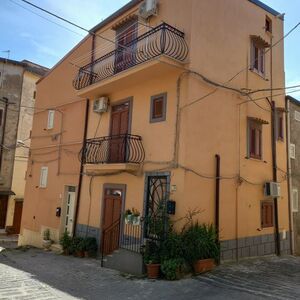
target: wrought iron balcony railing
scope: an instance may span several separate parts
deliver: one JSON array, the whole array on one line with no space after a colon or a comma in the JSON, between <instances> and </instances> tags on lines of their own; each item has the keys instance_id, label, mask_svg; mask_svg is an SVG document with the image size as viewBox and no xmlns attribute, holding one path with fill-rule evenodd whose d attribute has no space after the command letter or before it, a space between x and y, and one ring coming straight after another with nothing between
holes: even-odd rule
<instances>
[{"instance_id":1,"label":"wrought iron balcony railing","mask_svg":"<svg viewBox=\"0 0 300 300\"><path fill-rule=\"evenodd\" d=\"M143 148L142 139L140 136L127 134L118 135L102 137L100 138L88 139L85 143L80 153L80 158L84 164L125 163L129 163L138 164L143 162L145 157L144 146Z\"/></svg>"},{"instance_id":2,"label":"wrought iron balcony railing","mask_svg":"<svg viewBox=\"0 0 300 300\"><path fill-rule=\"evenodd\" d=\"M169 57L182 62L185 60L188 54L188 47L184 37L184 33L165 23L163 23L158 26L143 34L124 46L120 46L113 51L80 68L77 76L73 82L75 89L79 90L92 84L112 76L120 72L142 63L150 60L162 55Z\"/></svg>"}]
</instances>

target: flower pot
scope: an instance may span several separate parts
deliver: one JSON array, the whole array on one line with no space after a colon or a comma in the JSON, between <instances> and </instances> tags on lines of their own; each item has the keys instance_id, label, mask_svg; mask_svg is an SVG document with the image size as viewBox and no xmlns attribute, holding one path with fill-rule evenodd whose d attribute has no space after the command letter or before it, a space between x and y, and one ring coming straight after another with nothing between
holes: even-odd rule
<instances>
[{"instance_id":1,"label":"flower pot","mask_svg":"<svg viewBox=\"0 0 300 300\"><path fill-rule=\"evenodd\" d=\"M84 256L85 258L89 258L90 257L89 252L90 251L84 251Z\"/></svg>"},{"instance_id":2,"label":"flower pot","mask_svg":"<svg viewBox=\"0 0 300 300\"><path fill-rule=\"evenodd\" d=\"M76 256L82 258L84 257L84 251L76 251Z\"/></svg>"},{"instance_id":3,"label":"flower pot","mask_svg":"<svg viewBox=\"0 0 300 300\"><path fill-rule=\"evenodd\" d=\"M141 217L139 216L133 216L132 220L132 224L133 226L137 226L140 225L140 221Z\"/></svg>"},{"instance_id":4,"label":"flower pot","mask_svg":"<svg viewBox=\"0 0 300 300\"><path fill-rule=\"evenodd\" d=\"M210 271L215 267L215 263L214 259L203 259L205 260L200 260L196 261L193 265L195 273L199 274L202 273L209 271Z\"/></svg>"},{"instance_id":5,"label":"flower pot","mask_svg":"<svg viewBox=\"0 0 300 300\"><path fill-rule=\"evenodd\" d=\"M125 224L132 224L133 220L133 215L129 214L130 215L126 215L125 220Z\"/></svg>"},{"instance_id":6,"label":"flower pot","mask_svg":"<svg viewBox=\"0 0 300 300\"><path fill-rule=\"evenodd\" d=\"M66 248L66 249L63 250L63 254L68 256L69 254L70 256L70 250Z\"/></svg>"},{"instance_id":7,"label":"flower pot","mask_svg":"<svg viewBox=\"0 0 300 300\"><path fill-rule=\"evenodd\" d=\"M160 264L148 264L146 265L147 269L147 275L149 279L157 279L159 277L160 269Z\"/></svg>"},{"instance_id":8,"label":"flower pot","mask_svg":"<svg viewBox=\"0 0 300 300\"><path fill-rule=\"evenodd\" d=\"M51 246L52 242L51 240L43 240L43 242L42 243L45 250L49 251Z\"/></svg>"}]
</instances>

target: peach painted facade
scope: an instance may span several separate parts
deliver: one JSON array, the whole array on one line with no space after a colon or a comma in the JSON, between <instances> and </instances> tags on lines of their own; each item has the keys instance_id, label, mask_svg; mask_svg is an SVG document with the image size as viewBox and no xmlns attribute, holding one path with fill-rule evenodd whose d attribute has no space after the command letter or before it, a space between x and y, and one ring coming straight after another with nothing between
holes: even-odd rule
<instances>
[{"instance_id":1,"label":"peach painted facade","mask_svg":"<svg viewBox=\"0 0 300 300\"><path fill-rule=\"evenodd\" d=\"M38 103L47 108L54 106L64 110L63 144L73 141L80 142L68 149L78 153L72 156L61 150L61 160L55 161L58 153L46 154L43 158L49 168L47 189L37 188L41 163L29 164L25 199L26 213L23 218L23 236L27 236L23 243L28 243L35 234L35 242L44 227L51 227L57 236L62 233L64 217L55 217L55 208L63 205L64 185L78 185L79 171L80 166L77 157L82 145L85 99L90 99L87 128L87 139L104 142L102 137L111 137L116 126L113 120L122 103L127 102L128 115L120 124L126 123L126 133L141 137L146 159L138 163L104 161L84 164L81 191L77 196L80 200L76 230L77 235L94 235L100 242L103 232L105 207L104 202L110 190L114 189L123 194L119 209L122 215L125 210L135 208L145 217L148 199L147 186L150 176L161 176L166 178L168 198L176 202L176 213L170 218L175 221L184 217L189 210L201 210L197 217L200 222L214 223L216 207L216 155L220 155L220 191L219 224L223 259L234 259L238 256L256 256L275 252L274 233L275 229L274 214L272 227L262 226L262 200L270 200L264 194L264 182L273 181L271 109L266 97L274 101L277 108L285 108L284 96L271 98L270 87L284 87L283 42L268 50L270 46L283 37L283 20L270 8L263 9L259 1L190 0L186 1L159 0L158 13L147 20L139 20L134 31L139 36L145 33L143 53L151 48L151 31L163 22L173 27L166 27L169 35L167 39L170 43L184 40L189 52L183 59L162 53L158 56L136 65L138 58L131 62L134 66L124 67L102 78L101 70L109 70L109 62L100 58L116 48L109 40L115 40L116 31L120 35L125 24L135 19L140 1L131 1L127 6L96 28L93 57L86 55L92 46L87 41L72 52L44 79L37 86ZM278 219L282 250L287 252L289 248L289 208L286 175L286 139L276 141L277 167L277 180L280 184L281 194L278 198ZM249 158L249 117L262 127L259 159ZM252 59L251 40L265 47L264 75L250 69ZM82 85L84 74L77 77L75 70L69 63L72 59L81 66L99 58L87 71L90 81L76 91L71 85L74 78ZM151 115L151 104L156 95L165 95L165 114L159 122L153 122ZM33 135L50 135L49 131L43 131L42 126L46 121L46 112L35 114ZM95 99L106 96L109 100L108 111L100 114L93 111ZM257 92L251 95L252 99L263 98L255 103L244 93L266 88L266 92ZM45 146L45 139L37 140L32 143L32 149ZM68 99L83 100L66 106L60 106ZM272 33L266 31L266 20L271 21ZM53 133L59 133L59 115L55 114L58 126ZM119 58L114 56L112 65L115 69ZM129 51L138 51L139 43ZM57 174L59 161L61 165L61 174ZM216 83L225 85L230 88L217 87ZM177 228L181 229L182 221L176 223ZM64 171L75 175L63 175ZM252 249L244 243L251 243ZM111 150L112 142L107 142ZM101 69L106 62L108 66Z\"/></svg>"}]
</instances>

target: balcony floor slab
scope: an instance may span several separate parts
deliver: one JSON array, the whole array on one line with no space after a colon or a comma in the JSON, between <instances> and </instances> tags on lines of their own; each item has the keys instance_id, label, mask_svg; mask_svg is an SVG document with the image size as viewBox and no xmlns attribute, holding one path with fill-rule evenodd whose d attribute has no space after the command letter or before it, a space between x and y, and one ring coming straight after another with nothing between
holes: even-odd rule
<instances>
[{"instance_id":1,"label":"balcony floor slab","mask_svg":"<svg viewBox=\"0 0 300 300\"><path fill-rule=\"evenodd\" d=\"M101 164L86 164L84 168L85 173L88 175L98 175L108 172L126 171L131 172L138 171L140 166L139 164L127 163L113 163L111 164L105 163Z\"/></svg>"}]
</instances>

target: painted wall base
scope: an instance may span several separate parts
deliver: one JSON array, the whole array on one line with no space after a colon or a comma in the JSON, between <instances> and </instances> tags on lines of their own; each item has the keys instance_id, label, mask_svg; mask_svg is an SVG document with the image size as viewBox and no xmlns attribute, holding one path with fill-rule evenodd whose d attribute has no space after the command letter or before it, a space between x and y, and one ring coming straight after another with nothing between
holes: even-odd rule
<instances>
[{"instance_id":1,"label":"painted wall base","mask_svg":"<svg viewBox=\"0 0 300 300\"><path fill-rule=\"evenodd\" d=\"M231 260L235 260L238 258L254 257L275 254L275 238L274 234L269 234L265 235L255 236L243 238L236 240L231 240L221 241L221 261ZM286 237L284 240L282 233L280 234L281 246L281 254L291 254L290 245L290 236L289 232L286 233Z\"/></svg>"},{"instance_id":2,"label":"painted wall base","mask_svg":"<svg viewBox=\"0 0 300 300\"><path fill-rule=\"evenodd\" d=\"M99 247L101 239L100 238L100 229L95 227L90 226L83 224L77 224L76 227L75 235L79 237L92 237L96 238L98 247Z\"/></svg>"}]
</instances>

